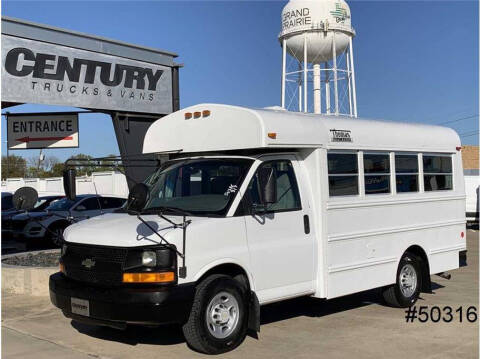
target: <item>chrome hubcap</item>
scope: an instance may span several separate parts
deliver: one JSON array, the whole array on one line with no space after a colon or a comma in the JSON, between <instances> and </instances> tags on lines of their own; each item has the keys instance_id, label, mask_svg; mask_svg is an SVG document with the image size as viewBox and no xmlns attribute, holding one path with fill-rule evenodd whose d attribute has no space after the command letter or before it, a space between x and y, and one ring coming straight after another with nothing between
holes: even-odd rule
<instances>
[{"instance_id":1,"label":"chrome hubcap","mask_svg":"<svg viewBox=\"0 0 480 359\"><path fill-rule=\"evenodd\" d=\"M226 292L221 292L214 296L207 307L206 316L206 320L209 331L215 338L222 339L230 335L235 329L238 323L239 315L239 306L237 301L234 296Z\"/></svg>"},{"instance_id":2,"label":"chrome hubcap","mask_svg":"<svg viewBox=\"0 0 480 359\"><path fill-rule=\"evenodd\" d=\"M405 264L402 268L399 275L400 289L403 295L407 298L411 297L415 293L417 285L417 275L415 269L412 264Z\"/></svg>"}]
</instances>

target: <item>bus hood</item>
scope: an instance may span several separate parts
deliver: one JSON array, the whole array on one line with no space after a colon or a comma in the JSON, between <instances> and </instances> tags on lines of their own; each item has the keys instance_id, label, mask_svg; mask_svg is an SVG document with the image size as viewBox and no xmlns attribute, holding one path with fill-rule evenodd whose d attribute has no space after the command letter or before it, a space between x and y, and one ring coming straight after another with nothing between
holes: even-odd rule
<instances>
[{"instance_id":1,"label":"bus hood","mask_svg":"<svg viewBox=\"0 0 480 359\"><path fill-rule=\"evenodd\" d=\"M64 233L65 242L74 243L96 245L124 247L133 247L160 244L161 238L143 223L135 216L123 213L112 213L92 218L72 225L67 228ZM142 218L146 222L171 244L175 244L177 248L181 248L183 232L181 228L176 228L171 224L157 215L143 215ZM187 230L189 238L198 226L216 219L205 217L186 217L192 221ZM183 218L180 216L169 216L165 216L175 223L181 224Z\"/></svg>"}]
</instances>

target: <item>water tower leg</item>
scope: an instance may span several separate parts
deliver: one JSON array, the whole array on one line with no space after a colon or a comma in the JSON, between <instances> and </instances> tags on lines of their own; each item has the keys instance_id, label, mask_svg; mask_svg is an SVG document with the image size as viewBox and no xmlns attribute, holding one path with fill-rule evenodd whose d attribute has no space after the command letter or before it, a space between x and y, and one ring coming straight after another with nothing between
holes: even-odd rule
<instances>
[{"instance_id":1,"label":"water tower leg","mask_svg":"<svg viewBox=\"0 0 480 359\"><path fill-rule=\"evenodd\" d=\"M321 112L321 90L320 86L321 82L320 75L320 64L314 64L313 67L313 80L314 102L314 113L316 114L320 114Z\"/></svg>"},{"instance_id":2,"label":"water tower leg","mask_svg":"<svg viewBox=\"0 0 480 359\"><path fill-rule=\"evenodd\" d=\"M332 50L333 54L333 65L334 85L334 91L335 111L335 115L338 115L339 113L338 85L337 66L336 44L335 41L335 32L333 32Z\"/></svg>"},{"instance_id":3,"label":"water tower leg","mask_svg":"<svg viewBox=\"0 0 480 359\"><path fill-rule=\"evenodd\" d=\"M301 112L302 112L302 85L301 81L299 81L298 88L298 111Z\"/></svg>"},{"instance_id":4,"label":"water tower leg","mask_svg":"<svg viewBox=\"0 0 480 359\"><path fill-rule=\"evenodd\" d=\"M282 74L281 93L281 107L285 109L285 98L286 78L286 42L285 37L282 41Z\"/></svg>"},{"instance_id":5,"label":"water tower leg","mask_svg":"<svg viewBox=\"0 0 480 359\"><path fill-rule=\"evenodd\" d=\"M308 112L308 106L307 102L308 98L308 91L307 87L308 83L307 79L308 71L307 54L308 56L307 39L307 35L305 32L304 37L304 62L303 75L304 89L303 93L304 97L304 112Z\"/></svg>"},{"instance_id":6,"label":"water tower leg","mask_svg":"<svg viewBox=\"0 0 480 359\"><path fill-rule=\"evenodd\" d=\"M349 42L350 62L351 67L352 87L353 107L353 114L356 119L357 116L357 108L356 95L355 76L353 53L352 39L350 36Z\"/></svg>"},{"instance_id":7,"label":"water tower leg","mask_svg":"<svg viewBox=\"0 0 480 359\"><path fill-rule=\"evenodd\" d=\"M330 104L330 82L329 84L330 76L330 70L328 67L328 62L326 62L325 65L325 75L326 73L325 82L325 94L326 110L326 114L330 114L330 109L331 111Z\"/></svg>"},{"instance_id":8,"label":"water tower leg","mask_svg":"<svg viewBox=\"0 0 480 359\"><path fill-rule=\"evenodd\" d=\"M349 105L349 112L351 118L353 114L352 103L351 83L351 78L350 63L349 54L350 53L346 52L346 56L347 76L348 89Z\"/></svg>"}]
</instances>

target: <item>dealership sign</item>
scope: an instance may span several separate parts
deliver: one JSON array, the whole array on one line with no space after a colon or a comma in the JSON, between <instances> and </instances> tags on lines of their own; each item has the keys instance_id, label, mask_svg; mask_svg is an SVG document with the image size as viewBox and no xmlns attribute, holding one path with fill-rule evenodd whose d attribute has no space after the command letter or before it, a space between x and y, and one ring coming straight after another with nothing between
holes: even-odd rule
<instances>
[{"instance_id":1,"label":"dealership sign","mask_svg":"<svg viewBox=\"0 0 480 359\"><path fill-rule=\"evenodd\" d=\"M78 121L78 114L30 114L26 115L8 115L7 120L7 131L8 148L13 150L39 148L66 148L79 146Z\"/></svg>"},{"instance_id":2,"label":"dealership sign","mask_svg":"<svg viewBox=\"0 0 480 359\"><path fill-rule=\"evenodd\" d=\"M150 63L58 45L10 36L2 34L2 102L23 103L33 103L80 107L84 108L159 114L172 113L172 77L171 68Z\"/></svg>"}]
</instances>

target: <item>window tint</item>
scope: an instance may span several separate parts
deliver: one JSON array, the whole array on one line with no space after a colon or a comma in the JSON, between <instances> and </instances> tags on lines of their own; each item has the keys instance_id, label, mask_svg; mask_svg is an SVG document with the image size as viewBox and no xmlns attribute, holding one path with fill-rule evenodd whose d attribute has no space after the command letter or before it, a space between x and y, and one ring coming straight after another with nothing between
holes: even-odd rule
<instances>
[{"instance_id":1,"label":"window tint","mask_svg":"<svg viewBox=\"0 0 480 359\"><path fill-rule=\"evenodd\" d=\"M407 192L416 192L419 190L418 183L418 156L411 154L405 155L395 154L395 161L396 183L396 189L398 193Z\"/></svg>"},{"instance_id":2,"label":"window tint","mask_svg":"<svg viewBox=\"0 0 480 359\"><path fill-rule=\"evenodd\" d=\"M98 199L95 197L91 197L93 198L88 198L81 202L77 207L80 206L81 208L81 206L85 207L85 210L96 210L100 209Z\"/></svg>"},{"instance_id":3,"label":"window tint","mask_svg":"<svg viewBox=\"0 0 480 359\"><path fill-rule=\"evenodd\" d=\"M423 155L423 161L424 173L452 173L452 162L450 156L435 156Z\"/></svg>"},{"instance_id":4,"label":"window tint","mask_svg":"<svg viewBox=\"0 0 480 359\"><path fill-rule=\"evenodd\" d=\"M423 155L424 179L424 185L425 191L449 190L453 189L452 164L452 158L449 156L441 156Z\"/></svg>"},{"instance_id":5,"label":"window tint","mask_svg":"<svg viewBox=\"0 0 480 359\"><path fill-rule=\"evenodd\" d=\"M418 157L415 153L415 155L402 155L396 154L395 157L395 165L396 173L418 173Z\"/></svg>"},{"instance_id":6,"label":"window tint","mask_svg":"<svg viewBox=\"0 0 480 359\"><path fill-rule=\"evenodd\" d=\"M125 200L125 199L118 198L112 197L104 197L100 198L101 205L103 209L107 209L118 208L122 206L124 204Z\"/></svg>"},{"instance_id":7,"label":"window tint","mask_svg":"<svg viewBox=\"0 0 480 359\"><path fill-rule=\"evenodd\" d=\"M8 210L13 208L14 207L13 200L13 195L9 194L2 194L1 203L2 210Z\"/></svg>"},{"instance_id":8,"label":"window tint","mask_svg":"<svg viewBox=\"0 0 480 359\"><path fill-rule=\"evenodd\" d=\"M287 160L279 160L277 161L270 161L261 165L261 167L272 167L275 169L277 177L277 202L269 206L267 210L268 212L291 211L301 209L300 197L298 188L292 163ZM248 202L243 204L250 208L256 204L260 203L260 197L259 193L260 189L258 183L257 171L250 182L247 191Z\"/></svg>"},{"instance_id":9,"label":"window tint","mask_svg":"<svg viewBox=\"0 0 480 359\"><path fill-rule=\"evenodd\" d=\"M358 174L358 163L356 154L346 154L328 153L328 171L329 175L332 174Z\"/></svg>"},{"instance_id":10,"label":"window tint","mask_svg":"<svg viewBox=\"0 0 480 359\"><path fill-rule=\"evenodd\" d=\"M329 187L329 195L333 196L358 195L359 192L358 187L358 158L356 153L327 153L328 163Z\"/></svg>"},{"instance_id":11,"label":"window tint","mask_svg":"<svg viewBox=\"0 0 480 359\"><path fill-rule=\"evenodd\" d=\"M365 177L364 175L365 185L365 194L375 194L390 193L390 158L389 154L370 154L364 153L364 169Z\"/></svg>"},{"instance_id":12,"label":"window tint","mask_svg":"<svg viewBox=\"0 0 480 359\"><path fill-rule=\"evenodd\" d=\"M390 162L388 154L364 154L364 174L371 173L390 173Z\"/></svg>"},{"instance_id":13,"label":"window tint","mask_svg":"<svg viewBox=\"0 0 480 359\"><path fill-rule=\"evenodd\" d=\"M329 176L329 196L335 196L354 195L358 194L358 176Z\"/></svg>"}]
</instances>

